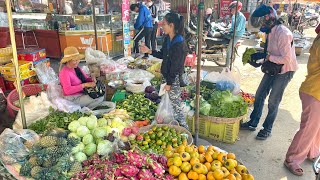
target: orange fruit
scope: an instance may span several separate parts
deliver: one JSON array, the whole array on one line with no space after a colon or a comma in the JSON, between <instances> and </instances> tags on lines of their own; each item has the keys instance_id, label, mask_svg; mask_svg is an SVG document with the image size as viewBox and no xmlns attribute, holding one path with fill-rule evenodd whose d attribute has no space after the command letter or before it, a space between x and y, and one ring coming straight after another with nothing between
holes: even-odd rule
<instances>
[{"instance_id":1,"label":"orange fruit","mask_svg":"<svg viewBox=\"0 0 320 180\"><path fill-rule=\"evenodd\" d=\"M228 153L227 156L228 159L236 159L236 157L234 153Z\"/></svg>"},{"instance_id":2,"label":"orange fruit","mask_svg":"<svg viewBox=\"0 0 320 180\"><path fill-rule=\"evenodd\" d=\"M200 154L205 153L206 150L204 146L202 145L201 144L198 148L198 151Z\"/></svg>"}]
</instances>

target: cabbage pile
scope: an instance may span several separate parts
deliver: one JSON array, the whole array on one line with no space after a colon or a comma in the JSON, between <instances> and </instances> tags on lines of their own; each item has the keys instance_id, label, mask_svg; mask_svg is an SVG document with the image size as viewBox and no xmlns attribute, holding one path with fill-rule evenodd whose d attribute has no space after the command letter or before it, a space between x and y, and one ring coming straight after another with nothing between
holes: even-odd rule
<instances>
[{"instance_id":1,"label":"cabbage pile","mask_svg":"<svg viewBox=\"0 0 320 180\"><path fill-rule=\"evenodd\" d=\"M113 145L112 140L107 140L110 135L111 134L115 136L120 138L120 134L123 130L123 129L129 125L129 121L124 121L118 117L113 117L113 119L109 119L103 118L98 119L93 115L87 117L82 117L77 120L70 123L68 128L71 132L68 136L78 138L82 141L74 148L73 148L72 152L78 161L81 162L87 159L87 157L91 156L96 153L103 156L111 153L113 149Z\"/></svg>"}]
</instances>

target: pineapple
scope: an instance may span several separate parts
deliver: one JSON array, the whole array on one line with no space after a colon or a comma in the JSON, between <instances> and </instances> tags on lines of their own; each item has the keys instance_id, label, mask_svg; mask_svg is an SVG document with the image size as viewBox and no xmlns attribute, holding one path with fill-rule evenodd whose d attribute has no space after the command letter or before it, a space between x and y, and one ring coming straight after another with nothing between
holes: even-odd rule
<instances>
[{"instance_id":1,"label":"pineapple","mask_svg":"<svg viewBox=\"0 0 320 180\"><path fill-rule=\"evenodd\" d=\"M39 142L42 147L50 147L58 145L63 145L67 144L67 143L66 139L62 138L60 138L53 136L45 136L41 138Z\"/></svg>"},{"instance_id":2,"label":"pineapple","mask_svg":"<svg viewBox=\"0 0 320 180\"><path fill-rule=\"evenodd\" d=\"M33 167L35 166L39 166L40 164L38 158L35 156L31 156L29 160L30 165Z\"/></svg>"},{"instance_id":3,"label":"pineapple","mask_svg":"<svg viewBox=\"0 0 320 180\"><path fill-rule=\"evenodd\" d=\"M82 170L82 166L81 163L76 161L77 162L74 162L70 169L68 175L69 173L71 177L72 176L77 173L81 171Z\"/></svg>"},{"instance_id":4,"label":"pineapple","mask_svg":"<svg viewBox=\"0 0 320 180\"><path fill-rule=\"evenodd\" d=\"M43 168L39 166L36 166L32 168L31 173L31 175L34 179L43 169Z\"/></svg>"},{"instance_id":5,"label":"pineapple","mask_svg":"<svg viewBox=\"0 0 320 180\"><path fill-rule=\"evenodd\" d=\"M67 138L67 144L72 147L73 147L77 146L80 142L80 140L76 138L74 138L70 137L72 138Z\"/></svg>"},{"instance_id":6,"label":"pineapple","mask_svg":"<svg viewBox=\"0 0 320 180\"><path fill-rule=\"evenodd\" d=\"M30 176L30 174L32 167L30 163L28 162L24 162L26 163L23 163L21 167L19 175L20 174L22 176Z\"/></svg>"}]
</instances>

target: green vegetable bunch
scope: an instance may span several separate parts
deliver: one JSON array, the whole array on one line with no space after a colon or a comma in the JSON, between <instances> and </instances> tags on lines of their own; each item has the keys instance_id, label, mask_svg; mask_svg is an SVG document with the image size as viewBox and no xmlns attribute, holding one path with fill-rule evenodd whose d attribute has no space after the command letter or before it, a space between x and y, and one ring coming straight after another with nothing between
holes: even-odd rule
<instances>
[{"instance_id":1,"label":"green vegetable bunch","mask_svg":"<svg viewBox=\"0 0 320 180\"><path fill-rule=\"evenodd\" d=\"M246 49L242 57L242 59L243 65L244 65L251 61L251 55L255 53L256 53L256 49L252 48L246 48Z\"/></svg>"},{"instance_id":2,"label":"green vegetable bunch","mask_svg":"<svg viewBox=\"0 0 320 180\"><path fill-rule=\"evenodd\" d=\"M48 116L33 123L27 128L33 130L37 133L42 133L46 130L52 130L50 129L60 128L67 129L68 126L70 122L77 120L84 115L83 114L83 113L78 112L70 113L63 112L50 108L49 111L50 112Z\"/></svg>"},{"instance_id":3,"label":"green vegetable bunch","mask_svg":"<svg viewBox=\"0 0 320 180\"><path fill-rule=\"evenodd\" d=\"M157 110L157 106L155 103L148 99L144 97L144 94L131 94L124 100L117 102L117 109L123 109L127 110L130 114L131 117L135 120L145 120L145 119L149 120L153 120L156 112Z\"/></svg>"},{"instance_id":4,"label":"green vegetable bunch","mask_svg":"<svg viewBox=\"0 0 320 180\"><path fill-rule=\"evenodd\" d=\"M212 116L217 117L232 118L239 117L246 114L248 109L248 105L240 95L234 95L229 91L214 91L209 101L211 107L209 115Z\"/></svg>"}]
</instances>

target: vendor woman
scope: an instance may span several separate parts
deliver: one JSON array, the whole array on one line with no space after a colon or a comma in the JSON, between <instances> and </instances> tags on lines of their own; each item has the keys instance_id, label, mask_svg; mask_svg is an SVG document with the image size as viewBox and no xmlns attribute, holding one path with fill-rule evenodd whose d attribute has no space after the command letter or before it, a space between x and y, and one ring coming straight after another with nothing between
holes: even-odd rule
<instances>
[{"instance_id":1,"label":"vendor woman","mask_svg":"<svg viewBox=\"0 0 320 180\"><path fill-rule=\"evenodd\" d=\"M181 87L185 84L180 80L184 71L184 64L186 56L188 51L183 36L184 26L184 22L183 17L178 14L174 13L168 13L164 18L162 26L164 31L167 36L165 38L163 48L159 51L151 51L148 47L144 46L140 46L141 53L147 53L151 54L156 57L163 59L161 68L161 72L166 82L164 89L169 93L170 100L171 100L174 112L174 118L178 121L180 125L188 129L188 127L182 108L181 103Z\"/></svg>"},{"instance_id":2,"label":"vendor woman","mask_svg":"<svg viewBox=\"0 0 320 180\"><path fill-rule=\"evenodd\" d=\"M104 96L94 99L87 95L83 93L84 88L88 88L96 86L95 82L84 73L82 69L78 66L81 59L85 56L79 53L76 47L67 47L64 51L64 56L60 63L60 68L63 64L65 66L60 70L59 77L65 98L66 99L75 103L83 107L87 107L92 109L98 106L104 100Z\"/></svg>"}]
</instances>

